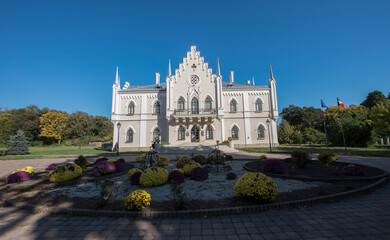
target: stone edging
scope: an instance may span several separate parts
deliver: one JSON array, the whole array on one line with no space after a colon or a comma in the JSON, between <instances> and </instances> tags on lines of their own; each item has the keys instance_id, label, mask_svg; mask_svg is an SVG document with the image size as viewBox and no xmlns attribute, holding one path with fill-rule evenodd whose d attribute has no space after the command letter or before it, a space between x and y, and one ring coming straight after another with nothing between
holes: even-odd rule
<instances>
[{"instance_id":1,"label":"stone edging","mask_svg":"<svg viewBox=\"0 0 390 240\"><path fill-rule=\"evenodd\" d=\"M262 212L270 210L274 210L288 208L301 207L320 203L324 203L338 201L354 195L362 194L376 189L388 182L388 175L386 172L386 176L371 184L362 188L340 193L323 196L300 200L277 203L274 203L259 205L236 207L212 209L191 210L179 211L143 211L139 212L119 211L97 210L80 209L68 208L48 207L25 203L22 203L11 200L5 200L2 205L6 207L13 207L30 210L35 213L44 212L54 214L80 215L87 216L123 217L147 219L156 218L186 218L205 217L249 213Z\"/></svg>"}]
</instances>

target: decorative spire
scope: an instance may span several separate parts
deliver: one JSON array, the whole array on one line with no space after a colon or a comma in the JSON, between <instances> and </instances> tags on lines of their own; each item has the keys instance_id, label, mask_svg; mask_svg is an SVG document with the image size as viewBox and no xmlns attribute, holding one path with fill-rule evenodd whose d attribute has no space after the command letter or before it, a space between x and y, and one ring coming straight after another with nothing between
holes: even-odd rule
<instances>
[{"instance_id":1,"label":"decorative spire","mask_svg":"<svg viewBox=\"0 0 390 240\"><path fill-rule=\"evenodd\" d=\"M270 80L274 80L272 69L271 62L270 65Z\"/></svg>"},{"instance_id":2,"label":"decorative spire","mask_svg":"<svg viewBox=\"0 0 390 240\"><path fill-rule=\"evenodd\" d=\"M252 85L255 85L254 77L252 77Z\"/></svg>"},{"instance_id":3,"label":"decorative spire","mask_svg":"<svg viewBox=\"0 0 390 240\"><path fill-rule=\"evenodd\" d=\"M168 77L171 76L171 61L169 58L169 64L168 73Z\"/></svg>"},{"instance_id":4,"label":"decorative spire","mask_svg":"<svg viewBox=\"0 0 390 240\"><path fill-rule=\"evenodd\" d=\"M119 88L120 84L120 80L118 70L119 72L118 67L117 65L116 74L115 83Z\"/></svg>"},{"instance_id":5,"label":"decorative spire","mask_svg":"<svg viewBox=\"0 0 390 240\"><path fill-rule=\"evenodd\" d=\"M219 59L218 57L217 60L217 75L220 76L221 76L220 68Z\"/></svg>"}]
</instances>

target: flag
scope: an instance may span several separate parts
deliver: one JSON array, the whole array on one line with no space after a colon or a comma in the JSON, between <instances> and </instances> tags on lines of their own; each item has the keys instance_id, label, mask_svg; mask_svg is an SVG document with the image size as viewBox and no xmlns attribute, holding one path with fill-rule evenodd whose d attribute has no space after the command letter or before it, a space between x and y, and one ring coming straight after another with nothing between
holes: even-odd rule
<instances>
[{"instance_id":1,"label":"flag","mask_svg":"<svg viewBox=\"0 0 390 240\"><path fill-rule=\"evenodd\" d=\"M327 107L327 106L321 98L321 107L326 109Z\"/></svg>"},{"instance_id":2,"label":"flag","mask_svg":"<svg viewBox=\"0 0 390 240\"><path fill-rule=\"evenodd\" d=\"M338 107L339 106L340 106L346 109L348 108L337 98Z\"/></svg>"}]
</instances>

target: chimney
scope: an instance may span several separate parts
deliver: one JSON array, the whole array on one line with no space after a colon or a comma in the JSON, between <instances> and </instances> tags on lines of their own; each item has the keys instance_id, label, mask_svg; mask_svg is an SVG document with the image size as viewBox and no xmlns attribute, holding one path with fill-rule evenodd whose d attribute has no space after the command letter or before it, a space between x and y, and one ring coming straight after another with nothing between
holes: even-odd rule
<instances>
[{"instance_id":1,"label":"chimney","mask_svg":"<svg viewBox=\"0 0 390 240\"><path fill-rule=\"evenodd\" d=\"M156 87L159 87L160 85L160 73L158 72L156 72Z\"/></svg>"},{"instance_id":2,"label":"chimney","mask_svg":"<svg viewBox=\"0 0 390 240\"><path fill-rule=\"evenodd\" d=\"M230 71L230 84L234 83L234 71Z\"/></svg>"},{"instance_id":3,"label":"chimney","mask_svg":"<svg viewBox=\"0 0 390 240\"><path fill-rule=\"evenodd\" d=\"M249 80L247 80L247 84L250 85L251 85L251 81Z\"/></svg>"}]
</instances>

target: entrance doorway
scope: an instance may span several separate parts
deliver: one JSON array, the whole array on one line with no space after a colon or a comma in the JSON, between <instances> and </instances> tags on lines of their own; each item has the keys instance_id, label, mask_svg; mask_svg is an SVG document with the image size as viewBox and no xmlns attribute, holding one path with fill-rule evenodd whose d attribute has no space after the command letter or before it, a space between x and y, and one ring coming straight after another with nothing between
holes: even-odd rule
<instances>
[{"instance_id":1,"label":"entrance doorway","mask_svg":"<svg viewBox=\"0 0 390 240\"><path fill-rule=\"evenodd\" d=\"M199 142L199 127L197 126L193 126L191 130L191 142Z\"/></svg>"}]
</instances>

